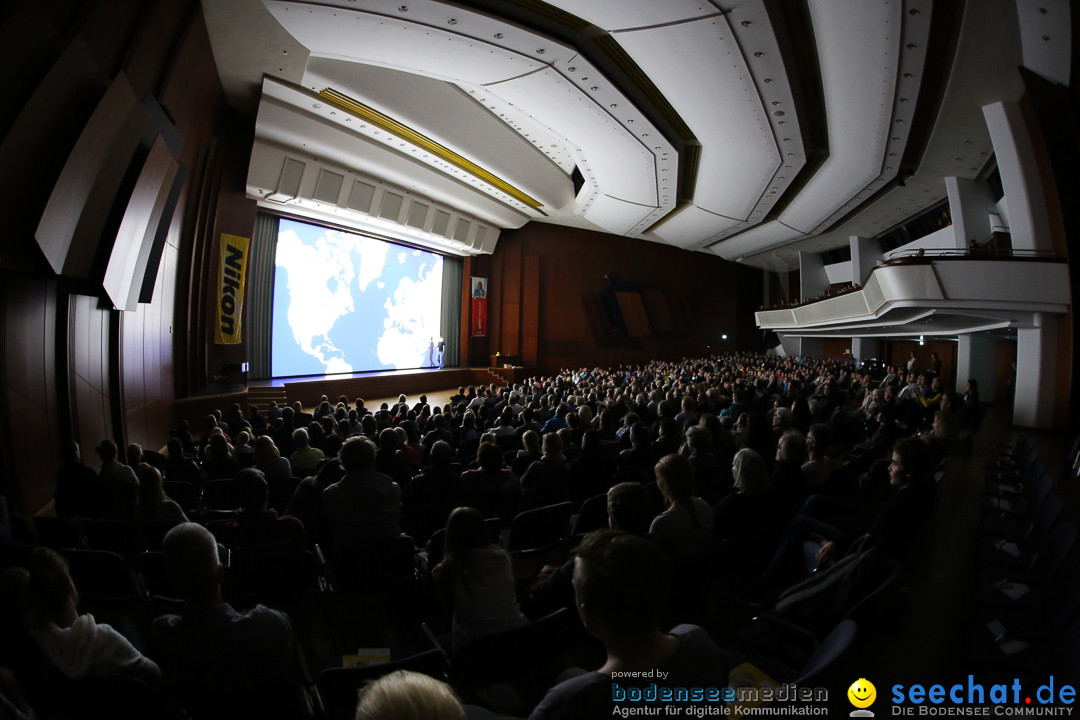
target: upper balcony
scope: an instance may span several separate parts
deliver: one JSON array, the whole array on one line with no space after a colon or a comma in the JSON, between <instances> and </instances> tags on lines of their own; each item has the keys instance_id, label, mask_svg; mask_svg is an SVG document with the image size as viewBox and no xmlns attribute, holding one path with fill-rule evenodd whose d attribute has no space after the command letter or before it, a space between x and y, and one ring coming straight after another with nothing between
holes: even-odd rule
<instances>
[{"instance_id":1,"label":"upper balcony","mask_svg":"<svg viewBox=\"0 0 1080 720\"><path fill-rule=\"evenodd\" d=\"M874 268L863 287L856 286L815 300L758 311L755 319L760 328L790 335L860 337L966 333L1007 328L1035 327L1037 314L1068 312L1071 295L1067 261L1049 254L1030 251L993 251L982 248L974 250L915 250L898 254Z\"/></svg>"}]
</instances>

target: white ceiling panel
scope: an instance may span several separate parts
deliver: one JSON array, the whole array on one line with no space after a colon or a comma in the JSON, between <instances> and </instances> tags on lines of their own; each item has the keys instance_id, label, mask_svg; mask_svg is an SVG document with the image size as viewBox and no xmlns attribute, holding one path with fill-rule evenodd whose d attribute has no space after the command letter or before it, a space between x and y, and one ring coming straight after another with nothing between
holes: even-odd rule
<instances>
[{"instance_id":1,"label":"white ceiling panel","mask_svg":"<svg viewBox=\"0 0 1080 720\"><path fill-rule=\"evenodd\" d=\"M455 85L423 76L372 66L327 59L312 60L305 78L305 86L321 89L327 87L340 91L412 128L426 128L432 102L441 108L442 122L435 133L427 135L430 139L460 154L501 178L513 178L514 185L547 206L561 207L573 199L573 187L569 174L552 162L545 162L546 156L500 117L493 114L478 113L475 98ZM525 164L519 162L521 154L534 154L533 161Z\"/></svg>"},{"instance_id":2,"label":"white ceiling panel","mask_svg":"<svg viewBox=\"0 0 1080 720\"><path fill-rule=\"evenodd\" d=\"M945 197L943 176L982 177L991 165L993 152L980 107L1021 97L1020 65L1059 76L1072 41L1054 28L1071 28L1071 4L1055 0L1018 11L1016 0L968 1L957 16L949 0L737 0L553 0L549 2L459 3L445 0L200 0L227 102L244 114L259 114L256 139L392 185L504 229L530 220L592 228L715 253L768 268L790 267L799 254L842 246L850 234L877 236ZM390 122L366 120L315 94L326 85L385 114ZM950 62L927 66L927 46L958 40ZM948 76L942 103L922 92L924 79L936 86ZM648 234L678 204L690 205ZM426 143L426 137L467 162ZM925 149L909 143L930 137Z\"/></svg>"},{"instance_id":3,"label":"white ceiling panel","mask_svg":"<svg viewBox=\"0 0 1080 720\"><path fill-rule=\"evenodd\" d=\"M670 244L685 248L693 247L707 241L719 231L735 228L741 224L741 220L717 215L694 205L687 207L658 227L653 233L658 238Z\"/></svg>"},{"instance_id":4,"label":"white ceiling panel","mask_svg":"<svg viewBox=\"0 0 1080 720\"><path fill-rule=\"evenodd\" d=\"M809 4L818 49L829 130L829 157L805 188L787 207L780 218L787 225L808 232L878 177L881 171L885 145L889 136L900 51L902 4L899 0L868 2L861 0L832 0ZM863 58L864 62L852 63L851 57Z\"/></svg>"},{"instance_id":5,"label":"white ceiling panel","mask_svg":"<svg viewBox=\"0 0 1080 720\"><path fill-rule=\"evenodd\" d=\"M781 162L770 121L733 33L723 16L715 16L694 22L617 34L619 43L651 78L665 87L667 99L697 138L727 137L726 143L708 143L702 150L694 202L713 213L746 219L767 189L773 174ZM755 181L748 182L730 172L731 167L743 167ZM702 77L710 78L703 88ZM685 48L695 48L691 54Z\"/></svg>"},{"instance_id":6,"label":"white ceiling panel","mask_svg":"<svg viewBox=\"0 0 1080 720\"><path fill-rule=\"evenodd\" d=\"M624 235L651 213L652 208L638 205L605 195L600 195L591 205L585 214L587 220L607 232Z\"/></svg>"},{"instance_id":7,"label":"white ceiling panel","mask_svg":"<svg viewBox=\"0 0 1080 720\"><path fill-rule=\"evenodd\" d=\"M306 47L312 56L335 58L415 72L447 80L459 80L476 84L498 81L535 71L560 55L572 56L574 51L553 43L547 44L543 60L470 37L461 32L416 23L409 14L392 17L340 8L304 3L268 1L266 6L283 27Z\"/></svg>"},{"instance_id":8,"label":"white ceiling panel","mask_svg":"<svg viewBox=\"0 0 1080 720\"><path fill-rule=\"evenodd\" d=\"M559 107L561 124L568 140L587 158L578 165L592 174L600 192L633 203L654 206L658 204L655 155L613 115L620 107L601 107L571 82L551 69L498 84L497 92L505 100L532 114L544 113L546 108ZM662 153L659 159L672 172L677 171L677 158L671 153ZM635 127L648 129L646 121L632 108L627 111L635 121Z\"/></svg>"},{"instance_id":9,"label":"white ceiling panel","mask_svg":"<svg viewBox=\"0 0 1080 720\"><path fill-rule=\"evenodd\" d=\"M597 0L551 0L547 3L611 32L629 28L638 28L667 24L719 14L720 10L707 0L665 0L661 3L654 0L622 0L616 3L595 2Z\"/></svg>"}]
</instances>

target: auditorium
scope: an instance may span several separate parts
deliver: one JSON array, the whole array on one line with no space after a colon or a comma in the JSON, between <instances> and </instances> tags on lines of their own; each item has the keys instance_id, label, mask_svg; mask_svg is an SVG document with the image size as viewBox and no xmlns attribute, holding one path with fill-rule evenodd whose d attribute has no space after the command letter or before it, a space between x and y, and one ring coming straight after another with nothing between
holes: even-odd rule
<instances>
[{"instance_id":1,"label":"auditorium","mask_svg":"<svg viewBox=\"0 0 1080 720\"><path fill-rule=\"evenodd\" d=\"M0 180L12 232L0 246L0 718L592 718L620 714L914 714L925 699L946 714L1064 708L1080 679L1080 556L1076 555L1080 438L1070 234L1080 231L1080 107L1073 83L1077 13L1067 0L9 0L0 10L7 101L0 106ZM649 686L655 701L616 701L612 677L627 691ZM668 703L685 687L715 691Z\"/></svg>"}]
</instances>

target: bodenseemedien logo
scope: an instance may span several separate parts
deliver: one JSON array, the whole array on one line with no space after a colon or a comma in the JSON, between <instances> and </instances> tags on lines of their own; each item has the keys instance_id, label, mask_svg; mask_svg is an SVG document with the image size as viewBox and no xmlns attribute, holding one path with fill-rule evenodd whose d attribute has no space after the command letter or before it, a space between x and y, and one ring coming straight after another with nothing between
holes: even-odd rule
<instances>
[{"instance_id":1,"label":"bodenseemedien logo","mask_svg":"<svg viewBox=\"0 0 1080 720\"><path fill-rule=\"evenodd\" d=\"M871 682L864 678L860 678L853 683L848 689L847 696L850 703L857 709L850 713L850 717L874 717L874 713L868 709L874 702L876 698L876 688Z\"/></svg>"}]
</instances>

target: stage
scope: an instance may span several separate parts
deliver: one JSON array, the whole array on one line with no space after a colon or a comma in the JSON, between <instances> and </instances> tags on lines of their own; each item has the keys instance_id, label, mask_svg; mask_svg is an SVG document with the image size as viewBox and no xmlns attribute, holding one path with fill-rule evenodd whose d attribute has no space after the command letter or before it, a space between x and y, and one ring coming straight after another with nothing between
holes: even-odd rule
<instances>
[{"instance_id":1,"label":"stage","mask_svg":"<svg viewBox=\"0 0 1080 720\"><path fill-rule=\"evenodd\" d=\"M456 391L459 386L496 384L500 386L523 381L540 373L538 368L510 367L472 368L425 368L390 371L378 371L326 376L306 376L249 381L244 385L222 388L204 395L176 400L174 414L176 420L185 419L195 428L201 428L208 413L217 408L225 412L236 402L244 408L255 404L263 412L271 399L279 404L301 402L306 411L314 408L324 394L333 402L343 395L352 403L357 397L363 398L368 407L377 407L380 402L391 402L404 392L412 403L420 393L430 394L433 402Z\"/></svg>"}]
</instances>

